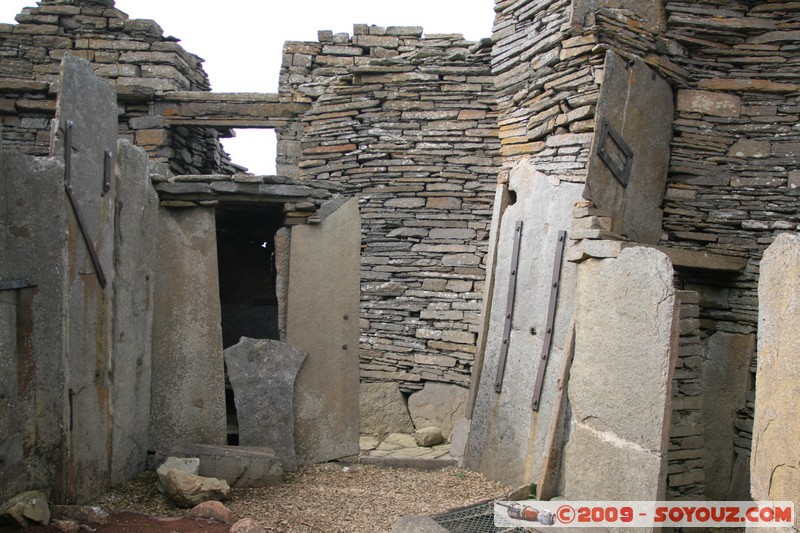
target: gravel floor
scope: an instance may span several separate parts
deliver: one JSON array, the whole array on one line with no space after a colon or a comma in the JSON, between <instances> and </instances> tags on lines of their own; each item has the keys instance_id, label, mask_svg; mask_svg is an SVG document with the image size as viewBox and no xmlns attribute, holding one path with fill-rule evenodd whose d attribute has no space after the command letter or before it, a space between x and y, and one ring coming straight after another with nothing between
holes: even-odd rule
<instances>
[{"instance_id":1,"label":"gravel floor","mask_svg":"<svg viewBox=\"0 0 800 533\"><path fill-rule=\"evenodd\" d=\"M385 468L371 465L330 463L309 466L287 475L284 484L258 489L235 489L226 505L240 518L251 517L273 532L388 532L395 521L404 515L429 515L509 493L509 488L488 480L476 473L454 468L432 471ZM134 511L165 517L182 517L186 511L172 506L155 488L155 473L149 472L113 490L95 502L113 512Z\"/></svg>"}]
</instances>

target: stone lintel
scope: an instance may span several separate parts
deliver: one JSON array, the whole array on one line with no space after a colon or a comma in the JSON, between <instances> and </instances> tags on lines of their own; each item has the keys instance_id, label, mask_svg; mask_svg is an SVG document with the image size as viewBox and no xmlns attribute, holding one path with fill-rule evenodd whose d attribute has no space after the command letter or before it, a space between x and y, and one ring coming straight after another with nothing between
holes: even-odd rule
<instances>
[{"instance_id":1,"label":"stone lintel","mask_svg":"<svg viewBox=\"0 0 800 533\"><path fill-rule=\"evenodd\" d=\"M733 272L740 272L744 270L747 265L747 258L738 256L732 256L701 250L686 249L663 246L656 246L655 248L667 255L676 269L686 268Z\"/></svg>"}]
</instances>

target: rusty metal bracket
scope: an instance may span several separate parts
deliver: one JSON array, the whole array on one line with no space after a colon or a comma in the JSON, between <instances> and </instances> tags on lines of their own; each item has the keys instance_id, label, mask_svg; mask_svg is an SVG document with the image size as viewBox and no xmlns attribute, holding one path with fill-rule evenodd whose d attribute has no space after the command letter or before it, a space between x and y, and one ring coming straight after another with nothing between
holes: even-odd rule
<instances>
[{"instance_id":1,"label":"rusty metal bracket","mask_svg":"<svg viewBox=\"0 0 800 533\"><path fill-rule=\"evenodd\" d=\"M104 171L102 191L101 196L103 196L110 191L113 174L113 154L111 150L106 150L104 153Z\"/></svg>"},{"instance_id":2,"label":"rusty metal bracket","mask_svg":"<svg viewBox=\"0 0 800 533\"><path fill-rule=\"evenodd\" d=\"M535 411L539 410L542 386L546 367L552 347L553 332L558 293L560 285L561 265L562 267L564 249L567 238L567 231L560 230L558 236L554 259L549 302L541 356L538 362L536 378L533 394L531 408Z\"/></svg>"},{"instance_id":3,"label":"rusty metal bracket","mask_svg":"<svg viewBox=\"0 0 800 533\"><path fill-rule=\"evenodd\" d=\"M597 144L596 152L616 179L621 183L623 187L627 187L630 177L632 166L633 156L633 152L625 142L621 135L612 127L608 121L604 118L601 123ZM610 151L613 150L621 159L621 161L617 161ZM609 138L616 147L615 151L610 145Z\"/></svg>"},{"instance_id":4,"label":"rusty metal bracket","mask_svg":"<svg viewBox=\"0 0 800 533\"><path fill-rule=\"evenodd\" d=\"M73 146L72 131L75 123L71 120L67 120L65 125L64 148L65 174L64 184L66 193L75 216L84 241L94 266L99 283L102 288L106 287L107 281L101 264L92 240L89 235L87 229L80 212L79 207L72 193L72 154Z\"/></svg>"},{"instance_id":5,"label":"rusty metal bracket","mask_svg":"<svg viewBox=\"0 0 800 533\"><path fill-rule=\"evenodd\" d=\"M0 280L0 291L18 290L33 287L37 285L36 281L31 279L19 279L15 280Z\"/></svg>"},{"instance_id":6,"label":"rusty metal bracket","mask_svg":"<svg viewBox=\"0 0 800 533\"><path fill-rule=\"evenodd\" d=\"M495 382L495 390L497 393L501 392L506 363L510 342L510 338L516 290L516 284L518 269L519 254L521 243L522 225L522 221L518 221L515 226L509 281L508 287L507 302L505 313L504 327L496 377Z\"/></svg>"}]
</instances>

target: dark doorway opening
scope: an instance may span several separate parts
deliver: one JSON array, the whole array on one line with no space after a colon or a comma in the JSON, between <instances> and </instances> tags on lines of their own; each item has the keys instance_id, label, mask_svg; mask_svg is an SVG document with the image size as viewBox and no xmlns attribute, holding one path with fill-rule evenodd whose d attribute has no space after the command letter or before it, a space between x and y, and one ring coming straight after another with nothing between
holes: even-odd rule
<instances>
[{"instance_id":1,"label":"dark doorway opening","mask_svg":"<svg viewBox=\"0 0 800 533\"><path fill-rule=\"evenodd\" d=\"M238 205L219 207L216 214L218 261L222 325L223 349L238 343L242 336L261 339L278 339L278 303L275 284L276 275L274 243L275 232L283 225L283 206ZM225 377L228 444L238 444L238 420L236 414L234 393L225 370Z\"/></svg>"}]
</instances>

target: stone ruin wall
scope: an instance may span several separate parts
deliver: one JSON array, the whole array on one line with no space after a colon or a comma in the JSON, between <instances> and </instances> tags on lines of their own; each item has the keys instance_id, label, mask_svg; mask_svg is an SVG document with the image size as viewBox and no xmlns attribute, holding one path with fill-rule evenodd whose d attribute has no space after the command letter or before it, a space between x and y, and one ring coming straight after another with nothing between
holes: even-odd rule
<instances>
[{"instance_id":1,"label":"stone ruin wall","mask_svg":"<svg viewBox=\"0 0 800 533\"><path fill-rule=\"evenodd\" d=\"M54 117L58 74L61 60L66 52L91 62L96 74L109 80L117 90L120 109L119 124L120 137L144 147L153 161L167 164L174 174L232 174L242 169L231 164L219 141L220 136L229 134L211 129L186 127L167 127L164 117L152 116L151 104L155 98L172 91L210 91L209 80L202 67L202 59L185 51L173 36L165 36L159 25L151 20L130 19L121 10L89 2L42 0L38 7L25 8L16 18L18 24L0 24L0 111L5 129L2 143L31 155L47 155L49 151L50 121Z\"/></svg>"},{"instance_id":2,"label":"stone ruin wall","mask_svg":"<svg viewBox=\"0 0 800 533\"><path fill-rule=\"evenodd\" d=\"M459 34L425 34L420 27L379 27L358 24L352 36L321 31L319 42L286 42L280 88L281 98L312 104L299 123L279 130L278 171L305 179L322 179L343 183L346 193L359 196L362 221L361 377L363 381L397 381L406 393L422 388L426 380L468 386L479 326L487 249L495 186L500 161L496 127L497 115L487 42L469 43Z\"/></svg>"}]
</instances>

